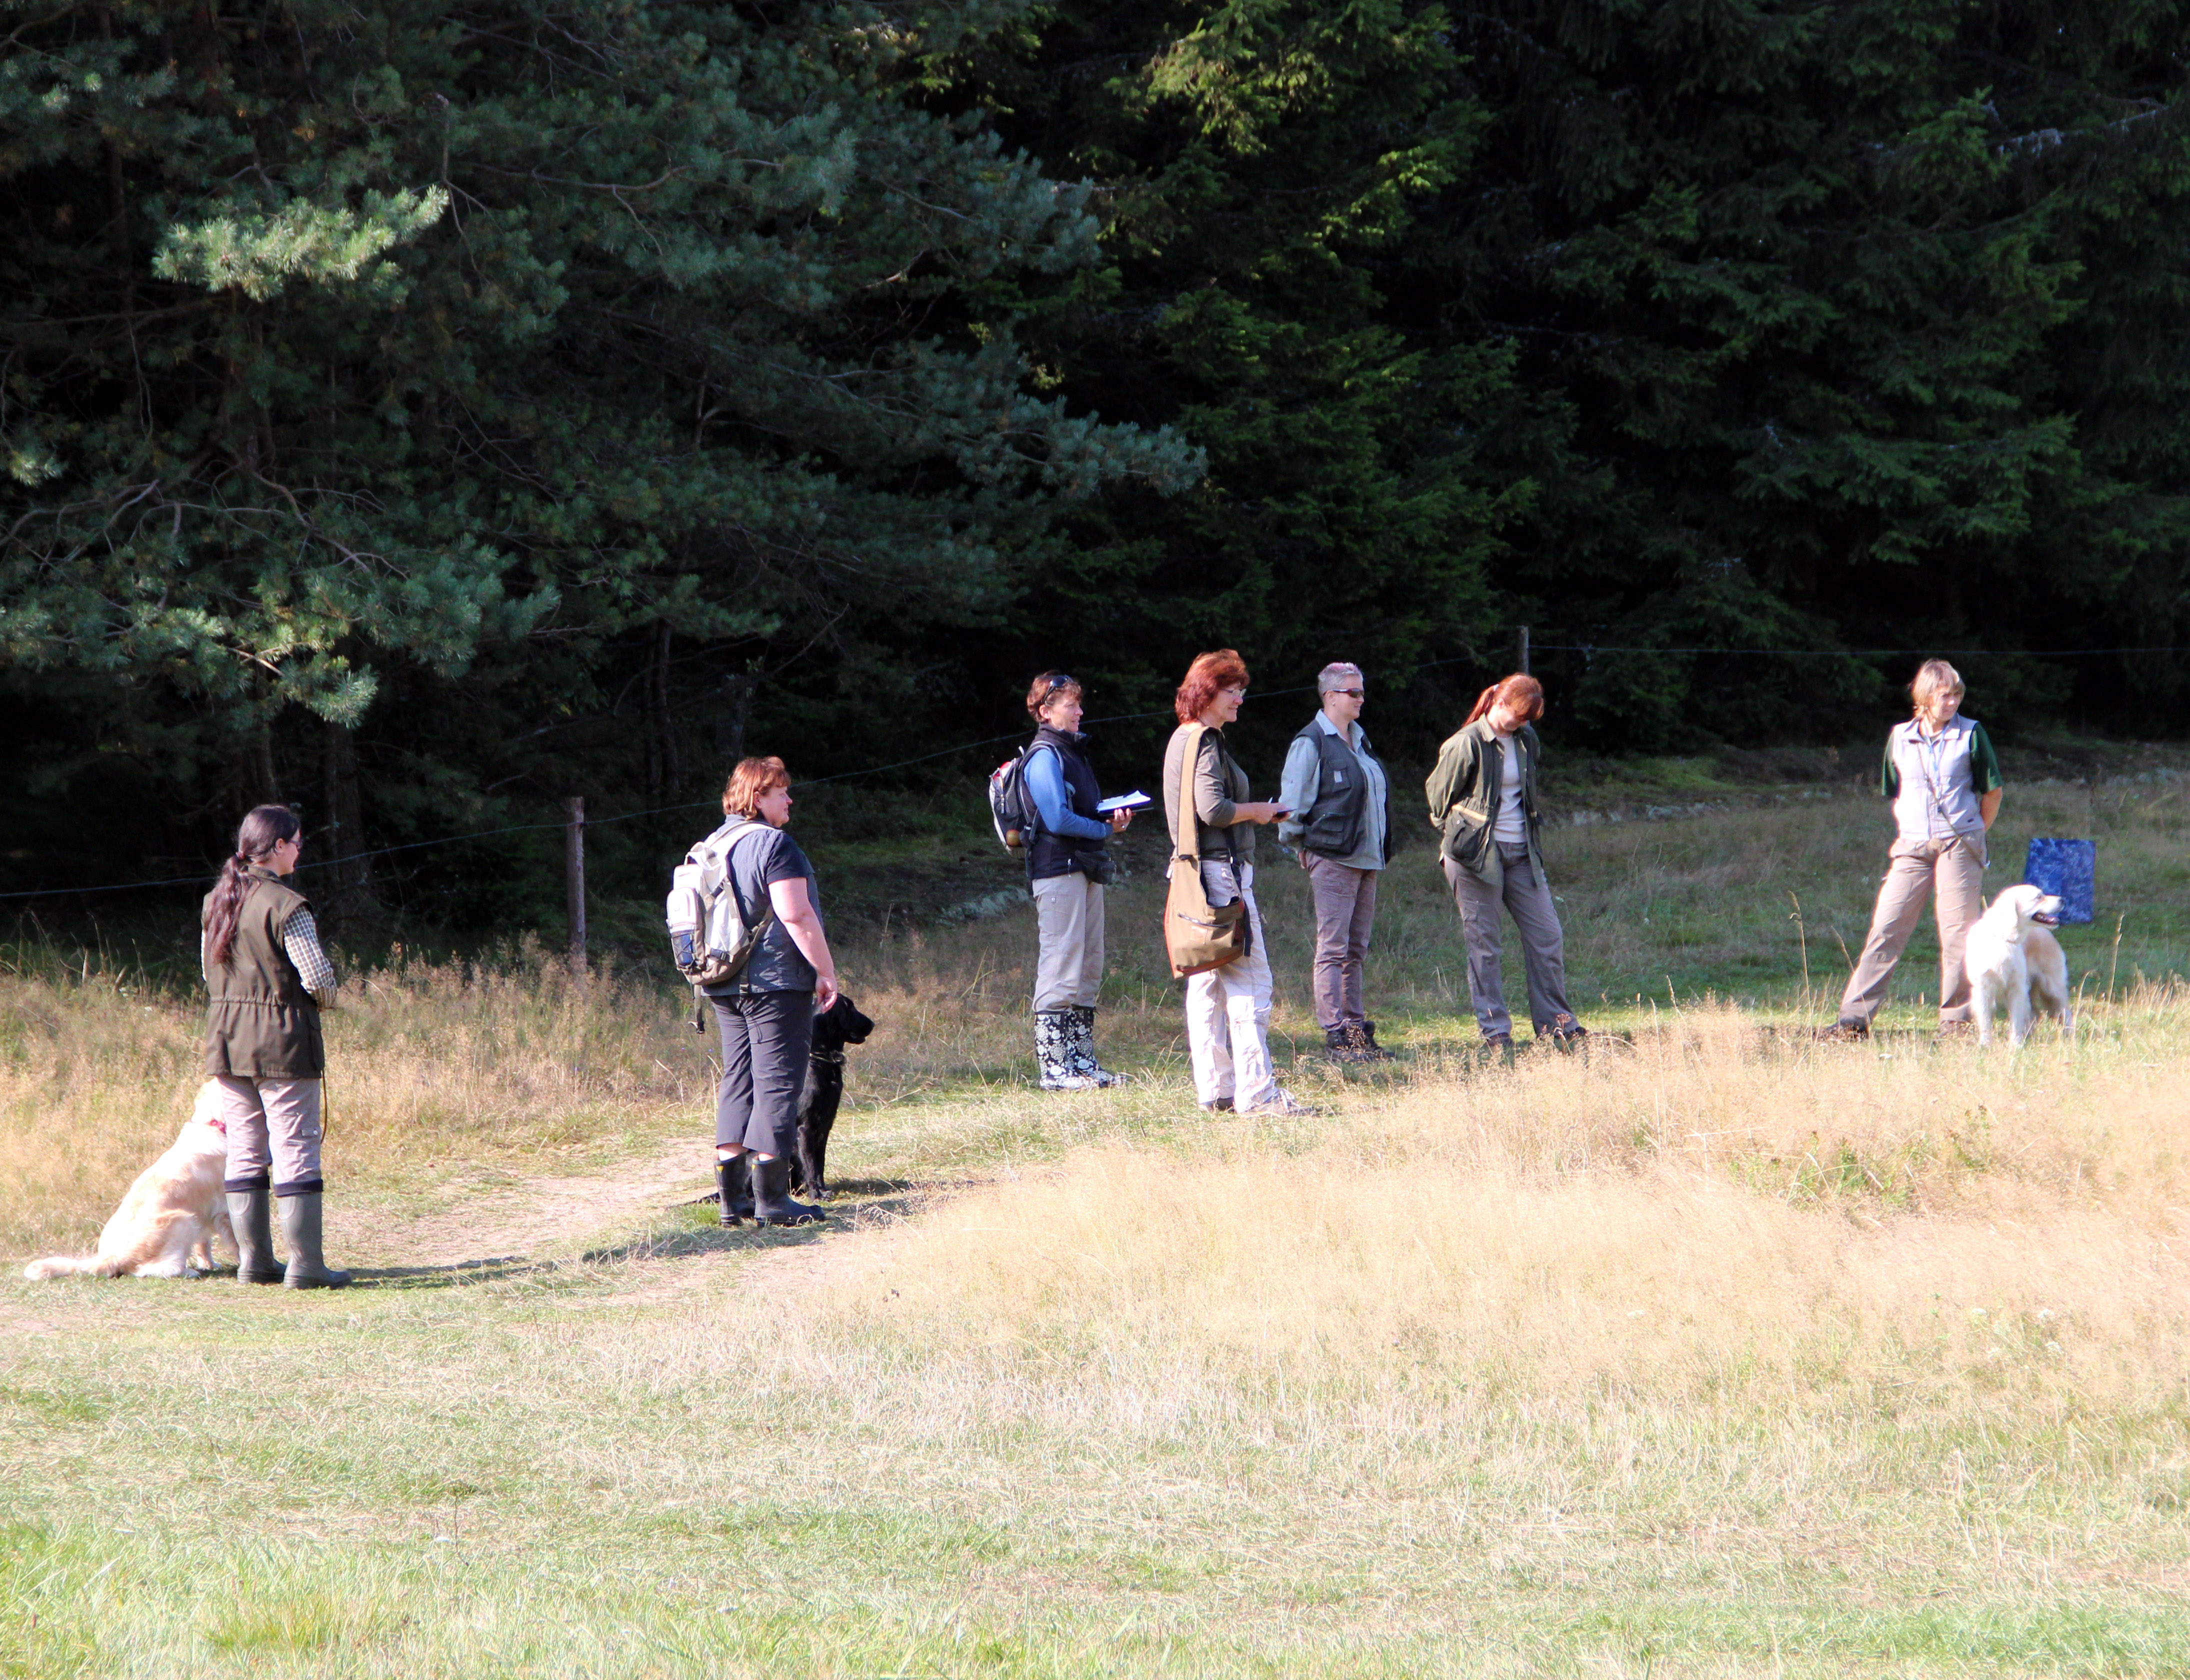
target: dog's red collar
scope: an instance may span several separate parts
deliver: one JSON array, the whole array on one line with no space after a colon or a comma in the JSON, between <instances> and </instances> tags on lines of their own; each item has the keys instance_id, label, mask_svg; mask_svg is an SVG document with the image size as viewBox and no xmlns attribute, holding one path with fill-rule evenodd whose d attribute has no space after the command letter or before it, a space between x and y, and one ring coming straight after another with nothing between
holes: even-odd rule
<instances>
[{"instance_id":1,"label":"dog's red collar","mask_svg":"<svg viewBox=\"0 0 2190 1680\"><path fill-rule=\"evenodd\" d=\"M207 1118L205 1123L224 1136L226 1130L225 1121L216 1116Z\"/></svg>"}]
</instances>

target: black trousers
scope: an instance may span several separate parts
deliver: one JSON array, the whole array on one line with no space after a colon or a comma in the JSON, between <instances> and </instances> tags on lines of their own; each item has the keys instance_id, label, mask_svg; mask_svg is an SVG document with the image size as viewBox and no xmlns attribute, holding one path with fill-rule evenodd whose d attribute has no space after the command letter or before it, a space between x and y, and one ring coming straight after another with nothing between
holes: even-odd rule
<instances>
[{"instance_id":1,"label":"black trousers","mask_svg":"<svg viewBox=\"0 0 2190 1680\"><path fill-rule=\"evenodd\" d=\"M813 1030L814 995L812 991L773 991L711 996L720 1026L723 1062L717 1116L717 1148L746 1148L774 1156L789 1156L794 1152L800 1099L806 1076Z\"/></svg>"}]
</instances>

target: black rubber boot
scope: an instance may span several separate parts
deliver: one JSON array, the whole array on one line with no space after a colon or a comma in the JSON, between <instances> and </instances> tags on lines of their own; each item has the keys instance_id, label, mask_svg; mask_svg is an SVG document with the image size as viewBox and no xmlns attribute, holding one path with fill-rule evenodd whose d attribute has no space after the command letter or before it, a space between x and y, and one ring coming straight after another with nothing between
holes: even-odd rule
<instances>
[{"instance_id":1,"label":"black rubber boot","mask_svg":"<svg viewBox=\"0 0 2190 1680\"><path fill-rule=\"evenodd\" d=\"M291 1289L339 1288L352 1282L349 1272L330 1270L325 1264L322 1245L322 1193L315 1191L278 1198L282 1230L289 1256L284 1282Z\"/></svg>"},{"instance_id":2,"label":"black rubber boot","mask_svg":"<svg viewBox=\"0 0 2190 1680\"><path fill-rule=\"evenodd\" d=\"M239 1252L237 1276L238 1282L275 1286L285 1281L285 1269L275 1261L271 1229L269 1181L263 1179L247 1189L229 1188L225 1193L228 1212Z\"/></svg>"},{"instance_id":3,"label":"black rubber boot","mask_svg":"<svg viewBox=\"0 0 2190 1680\"><path fill-rule=\"evenodd\" d=\"M737 1228L744 1220L754 1217L755 1202L748 1155L741 1155L727 1161L718 1159L715 1168L718 1195L718 1223L724 1228Z\"/></svg>"},{"instance_id":4,"label":"black rubber boot","mask_svg":"<svg viewBox=\"0 0 2190 1680\"><path fill-rule=\"evenodd\" d=\"M753 1188L753 1219L756 1226L793 1225L824 1220L826 1216L821 1208L792 1200L789 1193L790 1161L784 1156L763 1161L754 1160L752 1178Z\"/></svg>"}]
</instances>

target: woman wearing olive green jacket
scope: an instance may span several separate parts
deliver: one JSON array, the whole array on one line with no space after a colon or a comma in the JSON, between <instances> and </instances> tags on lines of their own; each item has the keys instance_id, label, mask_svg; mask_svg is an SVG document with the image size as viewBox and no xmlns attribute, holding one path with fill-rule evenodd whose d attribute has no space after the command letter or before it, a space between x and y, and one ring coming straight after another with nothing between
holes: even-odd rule
<instances>
[{"instance_id":1,"label":"woman wearing olive green jacket","mask_svg":"<svg viewBox=\"0 0 2190 1680\"><path fill-rule=\"evenodd\" d=\"M1442 865L1462 922L1472 1002L1485 1044L1501 1050L1512 1045L1512 1022L1503 996L1501 902L1519 929L1535 1036L1561 1045L1585 1036L1566 998L1563 934L1540 856L1535 791L1540 746L1532 723L1543 712L1543 689L1532 677L1516 673L1483 692L1463 728L1446 741L1426 786L1430 820L1440 831Z\"/></svg>"}]
</instances>

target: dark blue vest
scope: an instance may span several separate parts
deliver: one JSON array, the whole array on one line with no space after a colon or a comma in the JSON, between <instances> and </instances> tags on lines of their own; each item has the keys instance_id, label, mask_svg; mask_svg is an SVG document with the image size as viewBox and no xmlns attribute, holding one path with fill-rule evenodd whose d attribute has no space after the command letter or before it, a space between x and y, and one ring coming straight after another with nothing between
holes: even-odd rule
<instances>
[{"instance_id":1,"label":"dark blue vest","mask_svg":"<svg viewBox=\"0 0 2190 1680\"><path fill-rule=\"evenodd\" d=\"M1030 882L1080 871L1100 877L1104 873L1104 841L1058 836L1041 828L1037 820L1035 836L1026 852ZM1069 809L1076 814L1100 820L1096 807L1101 797L1093 769L1086 755L1083 735L1066 735L1044 724L1036 732L1031 747L1054 749L1062 769ZM1030 792L1027 803L1034 803Z\"/></svg>"}]
</instances>

